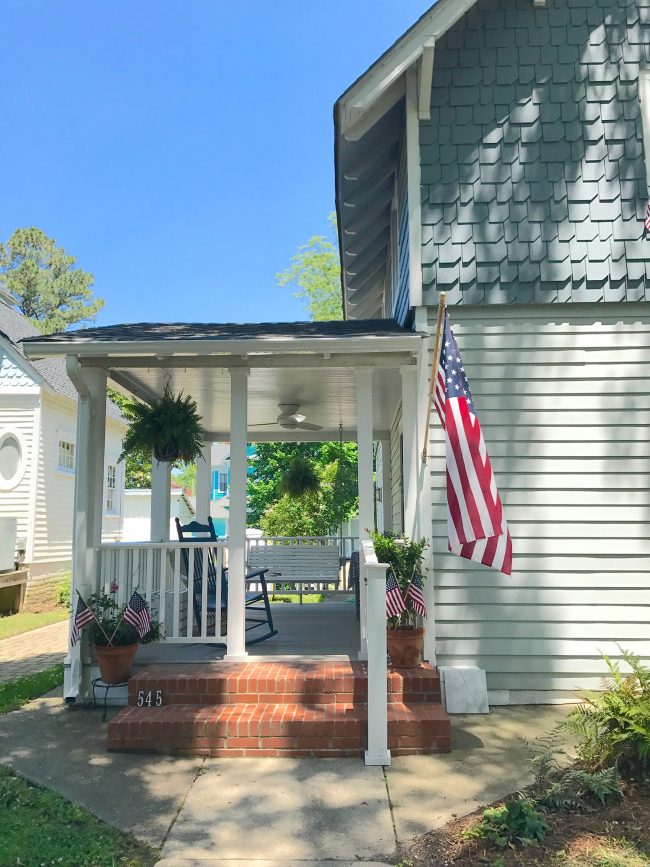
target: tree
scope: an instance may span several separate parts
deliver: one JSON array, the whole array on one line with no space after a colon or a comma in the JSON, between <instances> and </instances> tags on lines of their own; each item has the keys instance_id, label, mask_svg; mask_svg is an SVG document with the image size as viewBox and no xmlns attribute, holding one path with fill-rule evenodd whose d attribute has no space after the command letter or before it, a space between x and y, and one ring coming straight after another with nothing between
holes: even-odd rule
<instances>
[{"instance_id":1,"label":"tree","mask_svg":"<svg viewBox=\"0 0 650 867\"><path fill-rule=\"evenodd\" d=\"M195 463L193 464L182 464L179 470L174 475L174 481L181 486L184 491L189 490L191 495L195 495L196 489L197 468Z\"/></svg>"},{"instance_id":2,"label":"tree","mask_svg":"<svg viewBox=\"0 0 650 867\"><path fill-rule=\"evenodd\" d=\"M328 219L333 240L328 240L325 236L316 235L309 239L306 244L299 246L294 256L290 267L276 275L276 280L280 288L290 284L299 288L293 295L306 304L311 319L315 321L338 320L343 318L339 257L336 227L336 216L333 212Z\"/></svg>"},{"instance_id":3,"label":"tree","mask_svg":"<svg viewBox=\"0 0 650 867\"><path fill-rule=\"evenodd\" d=\"M12 297L20 311L44 334L65 330L74 324L94 318L105 303L101 298L92 298L93 275L75 266L76 259L38 228L30 227L15 230L6 243L0 243L0 287Z\"/></svg>"},{"instance_id":4,"label":"tree","mask_svg":"<svg viewBox=\"0 0 650 867\"><path fill-rule=\"evenodd\" d=\"M152 461L140 456L136 457L130 453L124 460L125 470L125 488L130 489L151 488ZM107 388L107 395L121 410L128 420L128 408L130 404L130 400L123 394L111 388Z\"/></svg>"}]
</instances>

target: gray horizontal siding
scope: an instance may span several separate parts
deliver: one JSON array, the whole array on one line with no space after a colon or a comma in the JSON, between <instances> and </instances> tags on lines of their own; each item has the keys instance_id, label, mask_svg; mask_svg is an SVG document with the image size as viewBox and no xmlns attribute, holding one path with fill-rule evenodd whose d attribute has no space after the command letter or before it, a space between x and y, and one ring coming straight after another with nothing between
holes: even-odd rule
<instances>
[{"instance_id":1,"label":"gray horizontal siding","mask_svg":"<svg viewBox=\"0 0 650 867\"><path fill-rule=\"evenodd\" d=\"M643 220L647 196L638 85L639 67L650 62L650 18L648 0L548 0L545 8L534 8L531 0L480 0L436 45L430 121L421 122L422 248L424 290L447 290L449 303L516 303L570 301L610 301L650 299L650 274L645 273L650 242L643 240Z\"/></svg>"},{"instance_id":2,"label":"gray horizontal siding","mask_svg":"<svg viewBox=\"0 0 650 867\"><path fill-rule=\"evenodd\" d=\"M560 309L536 304L526 308L462 306L449 310L513 538L514 566L512 578L453 556L447 550L443 434L434 424L431 441L432 538L435 564L437 660L446 665L478 665L486 670L489 689L517 693L597 687L604 670L601 654L619 655L618 643L650 659L650 381L639 372L650 368L650 306L640 305L565 305ZM626 353L633 353L634 362L619 362ZM577 352L584 353L580 362L574 361ZM429 313L432 332L435 310Z\"/></svg>"}]
</instances>

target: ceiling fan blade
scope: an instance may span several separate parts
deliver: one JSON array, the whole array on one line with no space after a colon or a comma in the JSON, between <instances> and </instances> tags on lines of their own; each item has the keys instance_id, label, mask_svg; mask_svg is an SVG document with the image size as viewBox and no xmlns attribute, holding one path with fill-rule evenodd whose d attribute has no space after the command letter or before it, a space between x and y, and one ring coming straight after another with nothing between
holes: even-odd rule
<instances>
[{"instance_id":1,"label":"ceiling fan blade","mask_svg":"<svg viewBox=\"0 0 650 867\"><path fill-rule=\"evenodd\" d=\"M256 428L264 426L277 426L279 422L275 421L271 421L273 422L259 423L256 424L252 423L249 426L252 428Z\"/></svg>"},{"instance_id":2,"label":"ceiling fan blade","mask_svg":"<svg viewBox=\"0 0 650 867\"><path fill-rule=\"evenodd\" d=\"M322 426L309 423L305 422L300 422L296 424L296 428L300 430L313 431L319 431L323 429Z\"/></svg>"}]
</instances>

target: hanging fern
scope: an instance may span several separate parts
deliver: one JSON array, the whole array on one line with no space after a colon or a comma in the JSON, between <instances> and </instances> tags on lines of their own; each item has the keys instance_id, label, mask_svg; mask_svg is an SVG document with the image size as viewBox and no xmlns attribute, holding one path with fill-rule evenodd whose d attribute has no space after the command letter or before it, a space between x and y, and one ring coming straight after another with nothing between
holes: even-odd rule
<instances>
[{"instance_id":1,"label":"hanging fern","mask_svg":"<svg viewBox=\"0 0 650 867\"><path fill-rule=\"evenodd\" d=\"M152 454L159 462L173 462L180 460L186 463L194 463L201 453L205 435L195 401L189 396L184 397L182 392L175 396L167 385L162 397L150 405L137 401L130 402L125 408L125 413L131 423L123 441L123 450L119 460L124 460L128 454L148 460Z\"/></svg>"},{"instance_id":2,"label":"hanging fern","mask_svg":"<svg viewBox=\"0 0 650 867\"><path fill-rule=\"evenodd\" d=\"M286 474L282 479L278 488L278 492L280 496L285 494L291 498L299 498L307 494L318 492L321 483L319 476L313 464L306 458L299 455L294 458L289 466Z\"/></svg>"}]
</instances>

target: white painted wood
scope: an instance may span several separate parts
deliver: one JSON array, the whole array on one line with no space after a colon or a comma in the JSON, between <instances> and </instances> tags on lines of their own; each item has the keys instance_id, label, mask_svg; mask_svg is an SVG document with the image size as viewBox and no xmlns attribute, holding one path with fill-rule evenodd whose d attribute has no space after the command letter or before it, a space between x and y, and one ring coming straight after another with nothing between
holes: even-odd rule
<instances>
[{"instance_id":1,"label":"white painted wood","mask_svg":"<svg viewBox=\"0 0 650 867\"><path fill-rule=\"evenodd\" d=\"M417 370L412 367L405 367L400 370L402 378L402 427L404 506L404 531L407 536L413 539L419 538L418 489L418 475L420 462L418 439L418 419L420 411L417 399Z\"/></svg>"},{"instance_id":2,"label":"white painted wood","mask_svg":"<svg viewBox=\"0 0 650 867\"><path fill-rule=\"evenodd\" d=\"M387 565L379 563L371 540L365 539L360 541L360 580L367 585L367 601L368 623L367 629L368 647L368 744L365 756L365 765L390 765L391 757L388 748L387 704L387 647L386 624L386 579Z\"/></svg>"},{"instance_id":3,"label":"white painted wood","mask_svg":"<svg viewBox=\"0 0 650 867\"><path fill-rule=\"evenodd\" d=\"M535 692L599 687L598 677L606 672L600 653L616 649L616 643L649 658L650 604L647 578L650 555L650 437L647 375L650 370L650 312L645 304L575 304L554 308L542 305L451 309L451 316L513 538L514 566L512 579L452 555L446 549L446 506L443 432L437 423L432 428L430 446L433 458L431 476L432 532L436 571L436 612L438 662L449 665L477 665L487 671L488 689L512 691L512 701ZM435 309L429 307L429 329L433 328Z\"/></svg>"},{"instance_id":4,"label":"white painted wood","mask_svg":"<svg viewBox=\"0 0 650 867\"><path fill-rule=\"evenodd\" d=\"M359 515L359 530L360 542L369 539L369 534L374 528L373 450L373 372L371 368L361 368L356 371L357 421ZM363 659L367 658L368 649L367 638L367 583L360 578L360 646L359 657Z\"/></svg>"},{"instance_id":5,"label":"white painted wood","mask_svg":"<svg viewBox=\"0 0 650 867\"><path fill-rule=\"evenodd\" d=\"M422 303L422 266L421 259L422 237L421 198L420 133L418 111L417 72L413 67L406 75L406 149L409 249L409 283L410 307L419 307ZM430 84L428 92L430 95Z\"/></svg>"},{"instance_id":6,"label":"white painted wood","mask_svg":"<svg viewBox=\"0 0 650 867\"><path fill-rule=\"evenodd\" d=\"M196 520L200 523L205 524L210 514L210 502L212 482L211 450L212 446L212 442L206 442L203 448L201 457L196 460Z\"/></svg>"},{"instance_id":7,"label":"white painted wood","mask_svg":"<svg viewBox=\"0 0 650 867\"><path fill-rule=\"evenodd\" d=\"M418 70L418 114L419 120L430 120L431 90L433 74L436 39L432 37L425 42L423 48Z\"/></svg>"},{"instance_id":8,"label":"white painted wood","mask_svg":"<svg viewBox=\"0 0 650 867\"><path fill-rule=\"evenodd\" d=\"M164 462L160 462L153 458L152 463L151 510L150 539L153 542L164 542L169 540L170 517L171 507L171 464Z\"/></svg>"},{"instance_id":9,"label":"white painted wood","mask_svg":"<svg viewBox=\"0 0 650 867\"><path fill-rule=\"evenodd\" d=\"M231 389L230 452L230 493L228 583L228 639L226 659L234 661L245 659L248 655L245 646L245 573L246 539L247 429L248 369L231 369L230 374Z\"/></svg>"},{"instance_id":10,"label":"white painted wood","mask_svg":"<svg viewBox=\"0 0 650 867\"><path fill-rule=\"evenodd\" d=\"M382 501L381 508L383 520L383 531L391 531L393 528L392 517L392 480L391 476L392 466L390 437L381 441L381 464L382 486Z\"/></svg>"}]
</instances>

